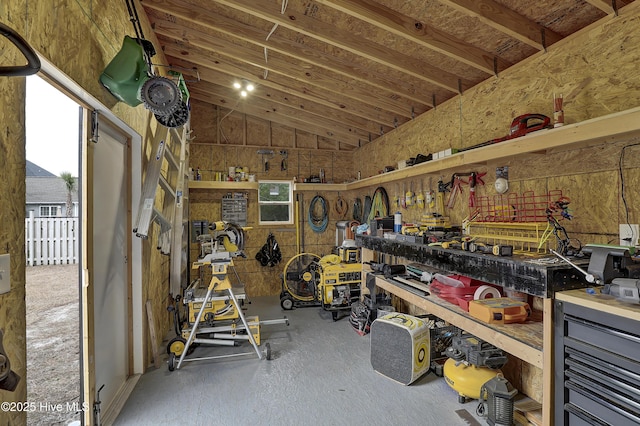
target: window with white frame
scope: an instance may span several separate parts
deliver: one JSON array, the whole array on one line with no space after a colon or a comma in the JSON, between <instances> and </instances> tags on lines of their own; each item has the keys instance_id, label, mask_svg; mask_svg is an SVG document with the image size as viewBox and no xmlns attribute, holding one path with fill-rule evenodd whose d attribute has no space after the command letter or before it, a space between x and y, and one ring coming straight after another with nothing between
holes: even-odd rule
<instances>
[{"instance_id":1,"label":"window with white frame","mask_svg":"<svg viewBox=\"0 0 640 426\"><path fill-rule=\"evenodd\" d=\"M293 224L293 181L259 181L258 186L259 225L285 224Z\"/></svg>"},{"instance_id":2,"label":"window with white frame","mask_svg":"<svg viewBox=\"0 0 640 426\"><path fill-rule=\"evenodd\" d=\"M40 206L40 217L58 217L60 212L60 207L58 206Z\"/></svg>"}]
</instances>

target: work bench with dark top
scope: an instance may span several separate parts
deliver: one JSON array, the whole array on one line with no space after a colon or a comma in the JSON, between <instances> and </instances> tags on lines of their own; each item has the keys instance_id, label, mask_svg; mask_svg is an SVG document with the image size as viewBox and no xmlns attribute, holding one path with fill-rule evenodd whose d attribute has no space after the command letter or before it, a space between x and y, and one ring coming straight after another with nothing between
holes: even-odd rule
<instances>
[{"instance_id":1,"label":"work bench with dark top","mask_svg":"<svg viewBox=\"0 0 640 426\"><path fill-rule=\"evenodd\" d=\"M553 395L553 350L553 299L558 291L589 286L581 274L565 262L551 256L539 257L518 255L501 257L492 254L472 252L372 236L356 235L356 245L362 248L363 274L372 274L369 262L384 262L381 256L398 257L393 262L401 263L414 262L444 274L459 274L534 296L542 302L526 322L519 324L488 324L474 318L459 307L428 293L418 292L392 280L377 275L375 280L376 288L387 292L422 310L435 315L447 322L492 344L519 359L514 368L517 372L514 384L521 392L542 404L543 424L550 424ZM586 266L587 260L580 260L578 264Z\"/></svg>"},{"instance_id":2,"label":"work bench with dark top","mask_svg":"<svg viewBox=\"0 0 640 426\"><path fill-rule=\"evenodd\" d=\"M444 274L458 274L500 286L504 288L544 298L552 298L555 292L590 286L582 274L569 265L553 256L537 257L524 255L496 256L492 254L466 251L423 244L365 235L356 235L356 246L387 255L396 256L440 270ZM589 261L579 259L574 262L580 265L586 265Z\"/></svg>"}]
</instances>

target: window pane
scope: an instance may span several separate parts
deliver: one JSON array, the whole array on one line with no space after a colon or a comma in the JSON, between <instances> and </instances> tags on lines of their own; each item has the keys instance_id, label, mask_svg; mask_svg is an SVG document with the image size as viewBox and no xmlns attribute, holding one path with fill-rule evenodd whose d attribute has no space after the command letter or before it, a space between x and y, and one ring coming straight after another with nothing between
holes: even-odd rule
<instances>
[{"instance_id":1,"label":"window pane","mask_svg":"<svg viewBox=\"0 0 640 426\"><path fill-rule=\"evenodd\" d=\"M290 202L290 192L291 182L261 182L259 185L259 202Z\"/></svg>"},{"instance_id":2,"label":"window pane","mask_svg":"<svg viewBox=\"0 0 640 426\"><path fill-rule=\"evenodd\" d=\"M260 205L260 222L290 222L289 210L289 206L287 205L269 204L271 205Z\"/></svg>"}]
</instances>

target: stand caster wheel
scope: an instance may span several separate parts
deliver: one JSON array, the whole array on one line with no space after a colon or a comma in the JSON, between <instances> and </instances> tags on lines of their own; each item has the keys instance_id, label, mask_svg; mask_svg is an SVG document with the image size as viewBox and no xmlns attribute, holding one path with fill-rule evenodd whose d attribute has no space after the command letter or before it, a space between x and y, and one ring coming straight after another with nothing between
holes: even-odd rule
<instances>
[{"instance_id":1,"label":"stand caster wheel","mask_svg":"<svg viewBox=\"0 0 640 426\"><path fill-rule=\"evenodd\" d=\"M291 310L293 307L293 300L290 296L286 295L281 297L280 302L282 309L287 310Z\"/></svg>"},{"instance_id":2,"label":"stand caster wheel","mask_svg":"<svg viewBox=\"0 0 640 426\"><path fill-rule=\"evenodd\" d=\"M266 360L271 360L272 358L272 353L271 348L269 343L266 343L265 346L265 356Z\"/></svg>"},{"instance_id":3,"label":"stand caster wheel","mask_svg":"<svg viewBox=\"0 0 640 426\"><path fill-rule=\"evenodd\" d=\"M180 356L184 350L184 349L186 345L186 339L185 339L181 337L174 337L167 345L167 354L172 354L172 353L178 356Z\"/></svg>"},{"instance_id":4,"label":"stand caster wheel","mask_svg":"<svg viewBox=\"0 0 640 426\"><path fill-rule=\"evenodd\" d=\"M175 353L171 353L169 354L168 365L168 370L170 371L174 371L177 364L176 357Z\"/></svg>"},{"instance_id":5,"label":"stand caster wheel","mask_svg":"<svg viewBox=\"0 0 640 426\"><path fill-rule=\"evenodd\" d=\"M339 315L338 311L333 311L332 313L332 317L333 321L337 321L339 319Z\"/></svg>"},{"instance_id":6,"label":"stand caster wheel","mask_svg":"<svg viewBox=\"0 0 640 426\"><path fill-rule=\"evenodd\" d=\"M458 395L458 401L461 405L462 404L466 403L466 397L462 395Z\"/></svg>"}]
</instances>

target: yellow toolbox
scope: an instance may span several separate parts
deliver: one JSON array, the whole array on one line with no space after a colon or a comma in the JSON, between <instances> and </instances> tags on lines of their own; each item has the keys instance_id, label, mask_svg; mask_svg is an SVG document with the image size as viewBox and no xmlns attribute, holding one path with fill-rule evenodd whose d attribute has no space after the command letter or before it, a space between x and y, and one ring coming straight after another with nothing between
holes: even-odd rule
<instances>
[{"instance_id":1,"label":"yellow toolbox","mask_svg":"<svg viewBox=\"0 0 640 426\"><path fill-rule=\"evenodd\" d=\"M469 301L469 314L475 318L487 323L498 324L503 324L518 323L526 321L531 314L531 310L528 303L506 297L501 297L497 298L491 298Z\"/></svg>"}]
</instances>

